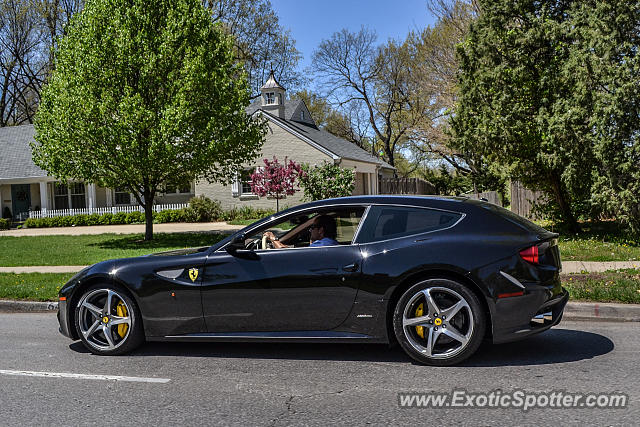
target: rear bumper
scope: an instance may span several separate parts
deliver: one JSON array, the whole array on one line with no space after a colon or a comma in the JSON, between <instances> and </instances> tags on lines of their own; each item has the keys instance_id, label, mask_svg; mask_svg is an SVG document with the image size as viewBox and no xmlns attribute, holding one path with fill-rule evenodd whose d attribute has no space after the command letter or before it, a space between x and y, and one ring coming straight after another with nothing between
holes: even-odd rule
<instances>
[{"instance_id":1,"label":"rear bumper","mask_svg":"<svg viewBox=\"0 0 640 427\"><path fill-rule=\"evenodd\" d=\"M519 340L544 331L556 325L561 321L564 309L569 298L569 294L563 287L561 292L550 299L544 290L530 292L522 296L504 299L496 301L495 313L493 321L493 342L497 344Z\"/></svg>"}]
</instances>

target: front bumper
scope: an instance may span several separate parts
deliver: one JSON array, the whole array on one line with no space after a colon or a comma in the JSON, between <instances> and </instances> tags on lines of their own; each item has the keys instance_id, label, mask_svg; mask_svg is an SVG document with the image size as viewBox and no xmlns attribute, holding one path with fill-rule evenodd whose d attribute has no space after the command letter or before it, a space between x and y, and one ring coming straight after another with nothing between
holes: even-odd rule
<instances>
[{"instance_id":1,"label":"front bumper","mask_svg":"<svg viewBox=\"0 0 640 427\"><path fill-rule=\"evenodd\" d=\"M502 299L496 302L493 324L493 342L497 344L519 340L544 331L556 325L561 321L564 309L569 298L569 293L562 287L562 291L551 299L545 301L546 294L542 292L531 292L522 296Z\"/></svg>"},{"instance_id":2,"label":"front bumper","mask_svg":"<svg viewBox=\"0 0 640 427\"><path fill-rule=\"evenodd\" d=\"M78 339L75 337L70 324L67 307L67 301L59 301L58 306L58 311L57 315L59 324L59 330L61 334L73 340Z\"/></svg>"}]
</instances>

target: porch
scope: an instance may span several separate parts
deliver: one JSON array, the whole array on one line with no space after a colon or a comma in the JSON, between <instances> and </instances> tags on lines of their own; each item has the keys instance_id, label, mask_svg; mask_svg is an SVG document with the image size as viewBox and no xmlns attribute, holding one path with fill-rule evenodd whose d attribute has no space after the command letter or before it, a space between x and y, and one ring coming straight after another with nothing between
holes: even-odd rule
<instances>
[{"instance_id":1,"label":"porch","mask_svg":"<svg viewBox=\"0 0 640 427\"><path fill-rule=\"evenodd\" d=\"M0 180L0 216L18 222L31 218L37 218L78 214L131 212L135 210L143 210L138 205L134 195L127 190L120 188L113 189L80 182L62 183L46 176L38 180L30 179L8 179ZM184 188L165 189L165 192L157 196L156 201L158 209L179 209L185 206L188 201L194 194L194 189L192 185Z\"/></svg>"}]
</instances>

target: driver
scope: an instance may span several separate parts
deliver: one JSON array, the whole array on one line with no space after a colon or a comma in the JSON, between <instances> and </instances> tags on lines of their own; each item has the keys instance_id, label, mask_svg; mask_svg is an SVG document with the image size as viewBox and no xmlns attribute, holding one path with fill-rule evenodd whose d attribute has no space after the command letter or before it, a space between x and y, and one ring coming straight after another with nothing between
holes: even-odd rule
<instances>
[{"instance_id":1,"label":"driver","mask_svg":"<svg viewBox=\"0 0 640 427\"><path fill-rule=\"evenodd\" d=\"M337 229L336 224L334 219L327 215L319 215L314 218L313 223L309 228L311 235L310 247L332 246L340 244L336 241ZM275 235L272 232L268 231L263 233L276 249L293 247L281 243Z\"/></svg>"}]
</instances>

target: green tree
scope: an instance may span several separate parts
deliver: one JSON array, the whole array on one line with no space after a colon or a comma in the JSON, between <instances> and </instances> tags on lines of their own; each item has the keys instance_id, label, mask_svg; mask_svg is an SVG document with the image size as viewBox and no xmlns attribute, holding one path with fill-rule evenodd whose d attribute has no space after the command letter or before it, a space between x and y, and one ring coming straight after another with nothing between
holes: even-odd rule
<instances>
[{"instance_id":1,"label":"green tree","mask_svg":"<svg viewBox=\"0 0 640 427\"><path fill-rule=\"evenodd\" d=\"M607 214L627 223L635 233L640 233L640 134L640 19L640 1L611 0L606 2L590 1L576 2L572 14L572 23L568 27L574 46L567 68L567 74L573 76L572 95L574 106L584 105L589 107L585 120L592 131L584 135L587 142L593 146L597 162L592 191L592 201Z\"/></svg>"},{"instance_id":2,"label":"green tree","mask_svg":"<svg viewBox=\"0 0 640 427\"><path fill-rule=\"evenodd\" d=\"M456 109L451 121L454 134L453 147L460 152L475 153L481 160L505 170L513 178L519 180L529 188L542 190L549 194L554 206L572 231L580 230L576 218L581 213L588 212L594 162L593 150L588 141L593 130L588 121L590 107L587 99L578 101L573 92L578 82L574 71L567 68L572 50L576 49L569 32L572 22L572 1L550 1L517 0L513 1L479 1L482 12L471 26L469 36L458 48L460 67L459 87L460 93Z\"/></svg>"},{"instance_id":3,"label":"green tree","mask_svg":"<svg viewBox=\"0 0 640 427\"><path fill-rule=\"evenodd\" d=\"M321 166L314 166L312 167L307 164L302 164L302 173L298 177L300 184L304 191L305 199L312 201L338 197L343 197L352 195L355 185L355 172L351 169L342 168L336 164L325 163Z\"/></svg>"},{"instance_id":4,"label":"green tree","mask_svg":"<svg viewBox=\"0 0 640 427\"><path fill-rule=\"evenodd\" d=\"M78 179L104 186L128 188L145 209L146 227L145 240L153 239L152 210L155 196L161 188L188 183L200 177L213 181L228 182L242 165L257 158L265 132L264 124L253 120L244 111L250 100L245 71L234 59L233 40L215 24L199 0L95 0L87 3L83 11L74 17L55 54L55 70L42 93L42 101L35 120L37 142L32 146L35 163L60 179Z\"/></svg>"}]
</instances>

